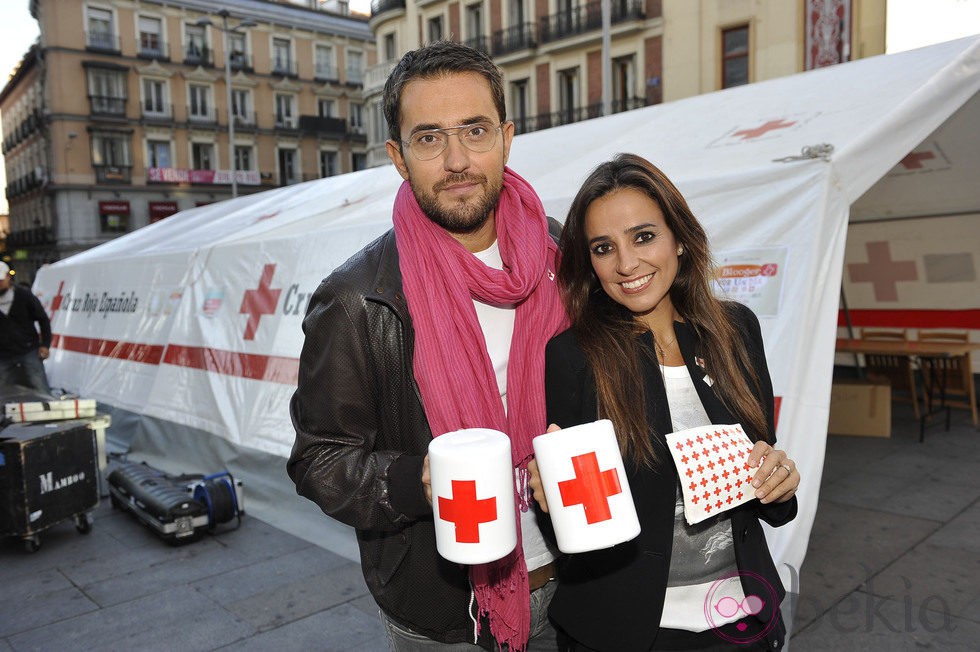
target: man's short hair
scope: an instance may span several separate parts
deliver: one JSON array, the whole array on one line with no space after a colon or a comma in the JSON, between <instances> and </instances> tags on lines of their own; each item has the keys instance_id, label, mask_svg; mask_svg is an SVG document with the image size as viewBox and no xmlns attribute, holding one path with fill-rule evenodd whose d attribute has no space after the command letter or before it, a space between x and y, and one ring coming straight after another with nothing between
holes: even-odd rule
<instances>
[{"instance_id":1,"label":"man's short hair","mask_svg":"<svg viewBox=\"0 0 980 652\"><path fill-rule=\"evenodd\" d=\"M405 54L395 66L386 81L383 93L383 109L390 139L400 143L400 102L403 90L409 81L416 79L430 79L447 74L473 72L480 74L488 81L493 101L498 113L500 123L506 120L502 73L489 56L481 51L468 46L450 41L437 41Z\"/></svg>"}]
</instances>

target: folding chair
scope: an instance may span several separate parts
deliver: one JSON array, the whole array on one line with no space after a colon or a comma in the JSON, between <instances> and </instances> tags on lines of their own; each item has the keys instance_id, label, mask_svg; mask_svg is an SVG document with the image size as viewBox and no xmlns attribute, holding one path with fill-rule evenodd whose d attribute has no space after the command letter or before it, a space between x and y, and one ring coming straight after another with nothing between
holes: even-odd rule
<instances>
[{"instance_id":1,"label":"folding chair","mask_svg":"<svg viewBox=\"0 0 980 652\"><path fill-rule=\"evenodd\" d=\"M914 370L910 356L899 354L865 354L865 362L866 374L869 379L876 379L887 380L891 385L893 390L902 390L908 395L896 397L893 391L893 400L900 400L912 402L915 419L920 420L921 416L919 407ZM908 341L908 330L895 330L861 329L861 339L866 340L891 341Z\"/></svg>"},{"instance_id":2,"label":"folding chair","mask_svg":"<svg viewBox=\"0 0 980 652\"><path fill-rule=\"evenodd\" d=\"M970 410L974 427L978 427L978 413L974 379L970 361L970 354L961 356L949 357L930 357L926 363L933 366L932 373L940 374L943 406L965 408ZM919 341L948 342L964 343L969 341L968 333L964 331L920 331L918 337ZM927 408L931 406L931 396L927 393ZM948 400L950 394L962 398ZM923 367L924 381L926 371Z\"/></svg>"}]
</instances>

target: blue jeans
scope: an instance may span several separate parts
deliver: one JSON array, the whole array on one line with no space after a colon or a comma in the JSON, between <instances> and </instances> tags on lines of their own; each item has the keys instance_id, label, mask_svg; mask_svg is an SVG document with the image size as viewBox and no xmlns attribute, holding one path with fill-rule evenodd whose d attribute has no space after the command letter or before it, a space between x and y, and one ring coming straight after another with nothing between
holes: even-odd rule
<instances>
[{"instance_id":1,"label":"blue jeans","mask_svg":"<svg viewBox=\"0 0 980 652\"><path fill-rule=\"evenodd\" d=\"M530 636L527 648L528 652L557 652L557 633L547 616L548 608L557 586L556 581L551 581L530 594L531 621ZM410 631L395 623L380 610L380 616L387 633L388 643L392 652L426 652L430 651L447 652L474 652L483 649L477 645L470 643L442 643Z\"/></svg>"},{"instance_id":2,"label":"blue jeans","mask_svg":"<svg viewBox=\"0 0 980 652\"><path fill-rule=\"evenodd\" d=\"M30 388L46 394L51 394L43 364L37 349L35 349L20 355L0 360L0 387L19 386Z\"/></svg>"}]
</instances>

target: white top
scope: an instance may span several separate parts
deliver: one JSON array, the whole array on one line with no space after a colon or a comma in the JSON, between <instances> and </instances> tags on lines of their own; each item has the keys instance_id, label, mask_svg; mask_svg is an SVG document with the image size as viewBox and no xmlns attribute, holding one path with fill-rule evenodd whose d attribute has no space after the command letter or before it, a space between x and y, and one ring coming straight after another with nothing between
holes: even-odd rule
<instances>
[{"instance_id":1,"label":"white top","mask_svg":"<svg viewBox=\"0 0 980 652\"><path fill-rule=\"evenodd\" d=\"M493 306L474 300L477 317L483 332L488 354L495 371L499 391L505 410L507 409L507 368L515 321L516 311L514 305L503 307ZM534 510L529 508L527 512L520 512L521 528L524 556L529 571L548 564L556 558L558 552L550 548L537 524ZM488 267L500 270L504 267L497 242L495 241L488 249L473 254Z\"/></svg>"},{"instance_id":2,"label":"white top","mask_svg":"<svg viewBox=\"0 0 980 652\"><path fill-rule=\"evenodd\" d=\"M708 621L705 615L705 602L714 584L723 577L737 573L730 518L723 514L691 526L686 523L684 516L683 494L678 486L674 517L674 532L667 588L660 627L698 632L739 620L746 615L741 611L726 619L711 604L712 620ZM674 432L690 428L710 425L710 419L705 411L686 366L661 367ZM739 582L729 581L724 583L710 596L715 605L723 597L733 597L741 604L745 597Z\"/></svg>"}]
</instances>

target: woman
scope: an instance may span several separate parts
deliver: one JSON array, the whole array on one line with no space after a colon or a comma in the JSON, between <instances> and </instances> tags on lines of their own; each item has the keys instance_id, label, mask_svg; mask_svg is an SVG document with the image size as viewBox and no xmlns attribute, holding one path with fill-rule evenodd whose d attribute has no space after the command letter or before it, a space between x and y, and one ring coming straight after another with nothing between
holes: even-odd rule
<instances>
[{"instance_id":1,"label":"woman","mask_svg":"<svg viewBox=\"0 0 980 652\"><path fill-rule=\"evenodd\" d=\"M561 238L563 257L557 274L573 327L552 339L546 352L547 419L561 428L608 417L616 428L641 526L638 538L609 549L569 556L549 612L572 650L729 649L780 649L785 631L777 608L785 593L769 553L759 519L778 527L796 517L799 473L783 451L774 449L773 396L758 319L746 306L717 300L710 289L712 266L706 235L677 189L660 170L639 156L622 154L598 167L587 179L572 204ZM748 463L755 467L756 500L692 526L686 525L678 476L663 435L695 426L740 423L755 443ZM531 485L544 512L548 508L536 473Z\"/></svg>"}]
</instances>

